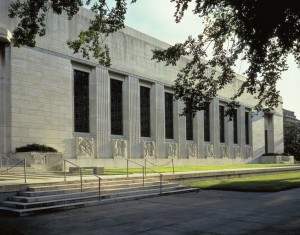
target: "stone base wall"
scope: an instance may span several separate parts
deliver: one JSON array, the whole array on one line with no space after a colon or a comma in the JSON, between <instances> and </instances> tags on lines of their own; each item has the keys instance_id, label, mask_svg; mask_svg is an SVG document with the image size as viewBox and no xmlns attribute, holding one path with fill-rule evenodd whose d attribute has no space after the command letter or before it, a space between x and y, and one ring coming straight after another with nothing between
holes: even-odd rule
<instances>
[{"instance_id":1,"label":"stone base wall","mask_svg":"<svg viewBox=\"0 0 300 235\"><path fill-rule=\"evenodd\" d=\"M280 163L293 164L295 163L294 156L286 156L278 155L275 155L271 156L261 156L260 159L260 163L265 164L278 164Z\"/></svg>"},{"instance_id":2,"label":"stone base wall","mask_svg":"<svg viewBox=\"0 0 300 235\"><path fill-rule=\"evenodd\" d=\"M62 170L63 168L63 157L62 153L51 153L31 152L21 152L19 153L15 153L11 155L10 160L10 165L15 164L19 161L24 160L26 157L26 166L36 169L41 170L47 171Z\"/></svg>"}]
</instances>

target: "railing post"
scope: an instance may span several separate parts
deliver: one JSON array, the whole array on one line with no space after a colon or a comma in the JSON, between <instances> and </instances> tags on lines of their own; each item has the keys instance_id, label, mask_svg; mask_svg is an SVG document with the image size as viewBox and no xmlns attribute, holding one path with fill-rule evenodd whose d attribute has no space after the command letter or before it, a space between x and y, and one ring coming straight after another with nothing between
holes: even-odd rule
<instances>
[{"instance_id":1,"label":"railing post","mask_svg":"<svg viewBox=\"0 0 300 235\"><path fill-rule=\"evenodd\" d=\"M172 157L172 161L173 173L174 175L174 161Z\"/></svg>"},{"instance_id":2,"label":"railing post","mask_svg":"<svg viewBox=\"0 0 300 235\"><path fill-rule=\"evenodd\" d=\"M145 173L144 175L145 171L145 167L144 166L142 167L143 173L143 185L144 187L144 183Z\"/></svg>"},{"instance_id":3,"label":"railing post","mask_svg":"<svg viewBox=\"0 0 300 235\"><path fill-rule=\"evenodd\" d=\"M128 172L129 160L127 159L126 158L127 162L127 179L129 174Z\"/></svg>"},{"instance_id":4,"label":"railing post","mask_svg":"<svg viewBox=\"0 0 300 235\"><path fill-rule=\"evenodd\" d=\"M99 202L101 199L101 180L102 179L98 178L98 183L99 183L98 187L99 191Z\"/></svg>"},{"instance_id":5,"label":"railing post","mask_svg":"<svg viewBox=\"0 0 300 235\"><path fill-rule=\"evenodd\" d=\"M162 196L162 176L164 175L160 174L160 193Z\"/></svg>"},{"instance_id":6,"label":"railing post","mask_svg":"<svg viewBox=\"0 0 300 235\"><path fill-rule=\"evenodd\" d=\"M26 158L24 158L24 173L25 185L27 183L27 179L26 168Z\"/></svg>"},{"instance_id":7,"label":"railing post","mask_svg":"<svg viewBox=\"0 0 300 235\"><path fill-rule=\"evenodd\" d=\"M146 158L145 161L145 177L146 175L147 167Z\"/></svg>"},{"instance_id":8,"label":"railing post","mask_svg":"<svg viewBox=\"0 0 300 235\"><path fill-rule=\"evenodd\" d=\"M64 181L66 181L66 161L65 159L63 163L64 177Z\"/></svg>"},{"instance_id":9,"label":"railing post","mask_svg":"<svg viewBox=\"0 0 300 235\"><path fill-rule=\"evenodd\" d=\"M81 189L81 193L83 191L82 182L82 169L81 171L82 168L80 166L79 170L80 168L80 175Z\"/></svg>"}]
</instances>

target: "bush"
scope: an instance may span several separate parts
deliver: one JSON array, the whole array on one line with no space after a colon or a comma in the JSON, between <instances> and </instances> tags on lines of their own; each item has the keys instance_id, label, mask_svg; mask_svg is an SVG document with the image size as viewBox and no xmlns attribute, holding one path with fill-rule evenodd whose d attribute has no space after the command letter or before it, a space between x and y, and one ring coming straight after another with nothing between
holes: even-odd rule
<instances>
[{"instance_id":1,"label":"bush","mask_svg":"<svg viewBox=\"0 0 300 235\"><path fill-rule=\"evenodd\" d=\"M45 145L35 144L28 144L28 145L17 148L16 147L16 152L58 152L57 150L51 147Z\"/></svg>"}]
</instances>

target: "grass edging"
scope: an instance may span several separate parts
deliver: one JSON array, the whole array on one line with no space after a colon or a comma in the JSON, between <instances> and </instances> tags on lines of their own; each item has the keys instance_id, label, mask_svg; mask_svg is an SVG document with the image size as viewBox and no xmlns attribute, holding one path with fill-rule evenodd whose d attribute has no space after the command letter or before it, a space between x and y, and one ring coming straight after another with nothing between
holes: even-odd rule
<instances>
[{"instance_id":1,"label":"grass edging","mask_svg":"<svg viewBox=\"0 0 300 235\"><path fill-rule=\"evenodd\" d=\"M255 176L240 178L226 179L222 180L218 180L200 181L188 183L188 186L192 187L197 188L212 190L240 191L243 192L276 192L300 187L300 173L283 173L281 174L276 174L260 176Z\"/></svg>"}]
</instances>

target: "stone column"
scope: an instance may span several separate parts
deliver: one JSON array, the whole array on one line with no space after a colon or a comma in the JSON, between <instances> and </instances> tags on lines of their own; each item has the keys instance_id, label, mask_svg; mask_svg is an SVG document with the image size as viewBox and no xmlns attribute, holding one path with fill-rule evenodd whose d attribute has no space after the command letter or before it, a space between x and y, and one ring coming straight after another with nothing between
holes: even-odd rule
<instances>
[{"instance_id":1,"label":"stone column","mask_svg":"<svg viewBox=\"0 0 300 235\"><path fill-rule=\"evenodd\" d=\"M215 99L211 102L210 111L211 130L210 135L211 133L211 144L215 145L214 146L215 159L216 158L220 158L220 138L219 119L219 100Z\"/></svg>"},{"instance_id":2,"label":"stone column","mask_svg":"<svg viewBox=\"0 0 300 235\"><path fill-rule=\"evenodd\" d=\"M110 80L109 75L107 70L96 67L97 88L98 112L97 140L97 144L98 150L97 149L98 158L110 158L112 155L112 147L110 139L111 134L110 113Z\"/></svg>"},{"instance_id":3,"label":"stone column","mask_svg":"<svg viewBox=\"0 0 300 235\"><path fill-rule=\"evenodd\" d=\"M157 158L166 157L165 133L165 118L164 91L164 86L160 84L156 84L155 87L155 98L156 114L155 118L156 122L155 131L156 147L157 151Z\"/></svg>"}]
</instances>

